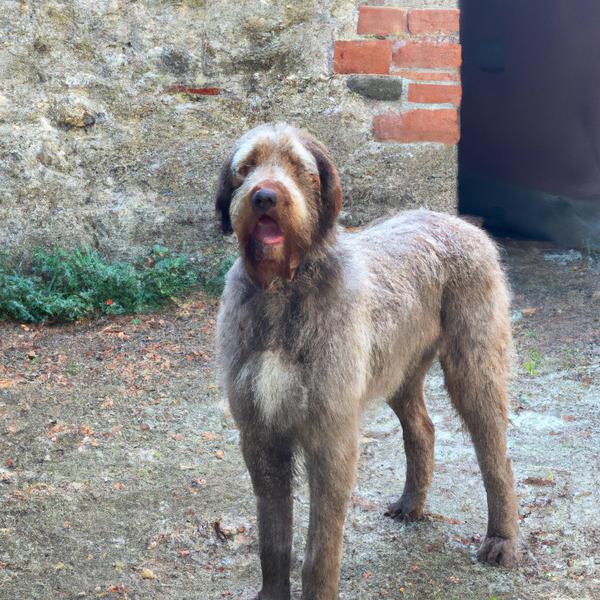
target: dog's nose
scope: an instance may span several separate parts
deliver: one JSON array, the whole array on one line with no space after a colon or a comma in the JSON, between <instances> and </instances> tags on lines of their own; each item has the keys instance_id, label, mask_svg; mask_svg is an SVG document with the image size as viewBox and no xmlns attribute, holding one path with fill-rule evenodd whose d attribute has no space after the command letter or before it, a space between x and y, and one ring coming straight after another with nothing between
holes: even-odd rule
<instances>
[{"instance_id":1,"label":"dog's nose","mask_svg":"<svg viewBox=\"0 0 600 600\"><path fill-rule=\"evenodd\" d=\"M276 192L270 189L266 188L262 188L253 193L252 198L251 197L252 204L255 208L261 210L265 211L269 209L276 204L277 198Z\"/></svg>"}]
</instances>

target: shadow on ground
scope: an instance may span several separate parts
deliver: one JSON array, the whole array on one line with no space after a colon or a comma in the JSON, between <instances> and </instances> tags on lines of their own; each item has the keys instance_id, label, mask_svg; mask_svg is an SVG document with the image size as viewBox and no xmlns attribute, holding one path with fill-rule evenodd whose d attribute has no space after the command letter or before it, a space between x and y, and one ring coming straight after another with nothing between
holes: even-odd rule
<instances>
[{"instance_id":1,"label":"shadow on ground","mask_svg":"<svg viewBox=\"0 0 600 600\"><path fill-rule=\"evenodd\" d=\"M215 302L198 295L176 309L138 318L118 318L68 326L27 327L13 324L0 324L0 599L125 598L191 599L248 598L259 585L254 500L237 445L238 434L215 386L213 364ZM409 599L600 598L600 411L600 265L591 258L538 243L505 241L505 258L514 292L513 317L517 351L512 397L510 445L515 467L521 520L522 564L519 570L507 571L478 565L474 558L480 535L485 531L485 498L473 451L447 401L439 368L433 368L427 383L428 404L436 427L436 468L425 521L403 527L382 516L388 501L400 493L404 469L401 432L392 412L384 406L373 407L365 417L360 471L347 519L341 587L341 599L405 598ZM299 572L306 531L308 496L302 481L296 493L294 591L299 598Z\"/></svg>"}]
</instances>

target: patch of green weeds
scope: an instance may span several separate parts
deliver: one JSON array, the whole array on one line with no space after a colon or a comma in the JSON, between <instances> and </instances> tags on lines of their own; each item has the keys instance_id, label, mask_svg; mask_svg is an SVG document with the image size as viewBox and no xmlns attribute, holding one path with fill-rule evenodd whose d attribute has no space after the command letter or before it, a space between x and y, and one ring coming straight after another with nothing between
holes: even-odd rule
<instances>
[{"instance_id":1,"label":"patch of green weeds","mask_svg":"<svg viewBox=\"0 0 600 600\"><path fill-rule=\"evenodd\" d=\"M528 349L527 356L527 360L523 363L523 367L531 376L539 375L541 366L543 362L543 358L541 354L537 348L533 347Z\"/></svg>"},{"instance_id":2,"label":"patch of green weeds","mask_svg":"<svg viewBox=\"0 0 600 600\"><path fill-rule=\"evenodd\" d=\"M226 275L234 263L237 257L235 255L220 253L200 269L199 278L201 288L207 293L213 296L220 296L224 288Z\"/></svg>"},{"instance_id":3,"label":"patch of green weeds","mask_svg":"<svg viewBox=\"0 0 600 600\"><path fill-rule=\"evenodd\" d=\"M83 365L82 365L78 363L70 363L66 368L65 370L68 375L74 376L80 373L83 369Z\"/></svg>"},{"instance_id":4,"label":"patch of green weeds","mask_svg":"<svg viewBox=\"0 0 600 600\"><path fill-rule=\"evenodd\" d=\"M110 262L95 250L87 248L71 250L57 249L52 251L36 250L33 255L31 265L25 270L21 265L13 266L6 260L0 260L0 318L32 323L72 321L102 314L120 314L145 312L157 309L171 299L197 285L198 276L186 256L173 253L166 248L156 244L145 261L132 262Z\"/></svg>"}]
</instances>

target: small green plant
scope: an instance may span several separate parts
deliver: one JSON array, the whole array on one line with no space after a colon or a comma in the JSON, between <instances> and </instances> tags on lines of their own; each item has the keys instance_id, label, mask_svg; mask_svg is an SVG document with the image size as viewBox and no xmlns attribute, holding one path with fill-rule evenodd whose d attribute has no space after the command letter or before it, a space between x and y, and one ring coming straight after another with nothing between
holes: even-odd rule
<instances>
[{"instance_id":1,"label":"small green plant","mask_svg":"<svg viewBox=\"0 0 600 600\"><path fill-rule=\"evenodd\" d=\"M527 360L523 363L523 367L530 375L534 376L540 373L539 369L541 368L543 362L543 358L541 354L538 349L533 347L528 350L528 356Z\"/></svg>"},{"instance_id":2,"label":"small green plant","mask_svg":"<svg viewBox=\"0 0 600 600\"><path fill-rule=\"evenodd\" d=\"M154 310L197 284L197 272L192 269L186 256L176 254L161 246L155 245L146 261L133 263L125 262L109 262L95 250L86 248L70 251L59 249L52 251L38 250L34 252L30 268L26 272L19 266L12 267L6 260L0 260L0 319L10 319L29 323L70 321L101 314L118 314L143 312Z\"/></svg>"},{"instance_id":3,"label":"small green plant","mask_svg":"<svg viewBox=\"0 0 600 600\"><path fill-rule=\"evenodd\" d=\"M66 371L68 375L74 376L78 374L83 370L83 366L81 364L74 362L75 363L71 363L66 367Z\"/></svg>"},{"instance_id":4,"label":"small green plant","mask_svg":"<svg viewBox=\"0 0 600 600\"><path fill-rule=\"evenodd\" d=\"M225 283L225 276L236 260L236 255L219 254L216 260L209 265L201 269L200 274L200 285L205 292L213 296L220 296L223 290Z\"/></svg>"}]
</instances>

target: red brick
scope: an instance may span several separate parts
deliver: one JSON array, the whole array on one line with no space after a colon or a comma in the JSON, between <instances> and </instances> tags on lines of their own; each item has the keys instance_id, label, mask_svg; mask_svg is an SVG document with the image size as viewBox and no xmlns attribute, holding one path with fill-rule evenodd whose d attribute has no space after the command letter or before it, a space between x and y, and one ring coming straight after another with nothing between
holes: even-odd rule
<instances>
[{"instance_id":1,"label":"red brick","mask_svg":"<svg viewBox=\"0 0 600 600\"><path fill-rule=\"evenodd\" d=\"M175 84L167 88L167 92L178 92L191 95L197 95L212 96L219 95L223 91L219 88L211 87L192 87L186 86L182 84Z\"/></svg>"},{"instance_id":2,"label":"red brick","mask_svg":"<svg viewBox=\"0 0 600 600\"><path fill-rule=\"evenodd\" d=\"M408 26L410 33L415 34L442 33L455 33L459 32L459 10L452 9L448 10L424 9L425 10L417 9L409 11L408 20Z\"/></svg>"},{"instance_id":3,"label":"red brick","mask_svg":"<svg viewBox=\"0 0 600 600\"><path fill-rule=\"evenodd\" d=\"M408 101L418 103L429 103L442 104L446 103L453 104L457 106L460 104L461 96L461 85L441 85L422 83L410 83L408 91Z\"/></svg>"},{"instance_id":4,"label":"red brick","mask_svg":"<svg viewBox=\"0 0 600 600\"><path fill-rule=\"evenodd\" d=\"M409 42L409 43L395 45L393 56L393 62L395 66L402 67L435 68L456 68L460 66L461 62L461 45L449 43L443 44L438 44L423 42Z\"/></svg>"},{"instance_id":5,"label":"red brick","mask_svg":"<svg viewBox=\"0 0 600 600\"><path fill-rule=\"evenodd\" d=\"M354 73L377 74L388 74L392 56L392 45L391 41L383 40L360 40L358 41L336 41L334 47L334 55L333 64L335 73Z\"/></svg>"},{"instance_id":6,"label":"red brick","mask_svg":"<svg viewBox=\"0 0 600 600\"><path fill-rule=\"evenodd\" d=\"M398 34L407 32L407 12L401 8L389 7L361 6L360 8L357 32L362 35L380 35L384 36L392 34Z\"/></svg>"},{"instance_id":7,"label":"red brick","mask_svg":"<svg viewBox=\"0 0 600 600\"><path fill-rule=\"evenodd\" d=\"M407 143L416 142L439 142L447 144L457 144L460 135L458 117L458 111L454 109L439 109L433 110L417 109L402 113L386 113L375 117L373 121L373 130L375 138L382 141L395 141Z\"/></svg>"},{"instance_id":8,"label":"red brick","mask_svg":"<svg viewBox=\"0 0 600 600\"><path fill-rule=\"evenodd\" d=\"M422 71L416 71L408 69L401 69L393 71L393 74L414 81L459 81L459 75L458 71L446 72Z\"/></svg>"}]
</instances>

